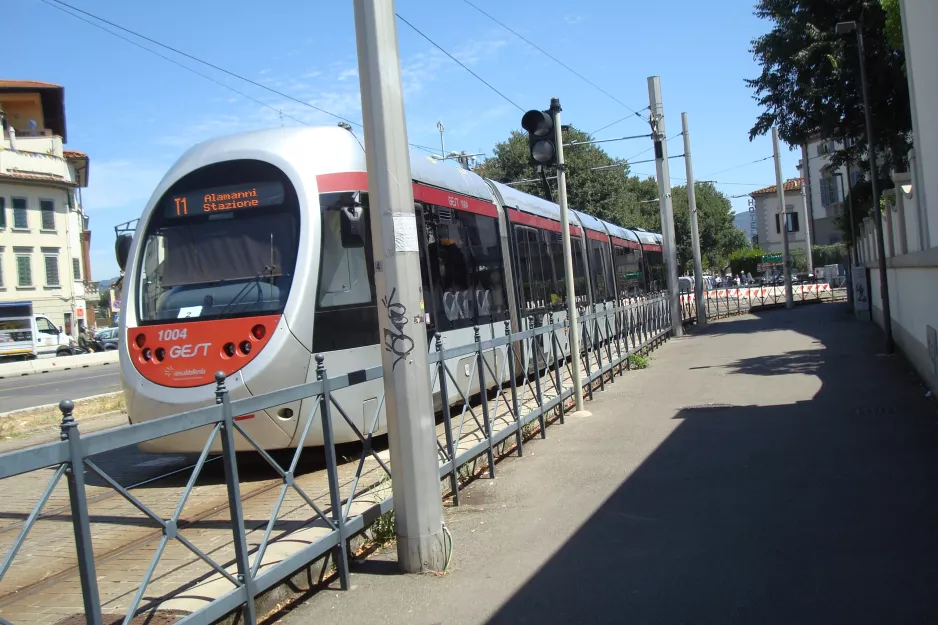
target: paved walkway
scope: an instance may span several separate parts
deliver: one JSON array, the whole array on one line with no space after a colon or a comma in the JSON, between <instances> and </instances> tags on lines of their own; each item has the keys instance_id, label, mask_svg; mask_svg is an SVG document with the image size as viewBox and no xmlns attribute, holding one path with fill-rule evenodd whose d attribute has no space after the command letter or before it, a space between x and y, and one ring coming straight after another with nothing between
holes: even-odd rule
<instances>
[{"instance_id":1,"label":"paved walkway","mask_svg":"<svg viewBox=\"0 0 938 625\"><path fill-rule=\"evenodd\" d=\"M900 358L877 356L878 332L872 325L853 321L842 304L826 304L747 315L714 323L706 334L669 342L655 353L649 369L627 374L589 404L594 415L549 428L547 440L526 444L524 457L502 461L496 480L481 479L466 489L462 508L446 508L446 518L455 540L455 555L448 576L397 576L393 552L356 564L351 592L323 591L276 621L288 625L313 622L398 623L412 625L476 623L650 623L869 624L938 622L938 411Z\"/></svg>"}]
</instances>

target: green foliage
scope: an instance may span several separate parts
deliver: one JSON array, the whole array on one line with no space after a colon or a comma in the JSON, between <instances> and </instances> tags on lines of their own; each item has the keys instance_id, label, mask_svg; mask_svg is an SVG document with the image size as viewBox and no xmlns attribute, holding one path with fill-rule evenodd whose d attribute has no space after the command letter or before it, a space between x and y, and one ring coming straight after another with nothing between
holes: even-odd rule
<instances>
[{"instance_id":1,"label":"green foliage","mask_svg":"<svg viewBox=\"0 0 938 625\"><path fill-rule=\"evenodd\" d=\"M885 35L888 42L896 51L904 51L904 42L902 28L901 17L900 0L880 0L882 8L885 14Z\"/></svg>"},{"instance_id":2,"label":"green foliage","mask_svg":"<svg viewBox=\"0 0 938 625\"><path fill-rule=\"evenodd\" d=\"M813 262L815 267L820 267L832 264L840 264L844 262L844 258L847 254L847 246L843 243L837 243L829 245L817 245L813 246L812 251Z\"/></svg>"},{"instance_id":3,"label":"green foliage","mask_svg":"<svg viewBox=\"0 0 938 625\"><path fill-rule=\"evenodd\" d=\"M759 274L757 265L762 261L762 257L766 252L757 247L737 251L730 256L730 268L734 275L750 273L755 277ZM812 256L814 267L816 268L831 264L842 264L847 253L847 247L842 243L827 245L816 245L812 247ZM805 248L793 245L790 250L791 262L794 269L799 272L807 272L807 261Z\"/></svg>"},{"instance_id":4,"label":"green foliage","mask_svg":"<svg viewBox=\"0 0 938 625\"><path fill-rule=\"evenodd\" d=\"M781 138L790 144L800 144L815 136L834 139L852 138L855 142L850 149L837 152L832 159L834 166L840 166L848 155L855 164L865 159L867 144L856 35L836 35L835 27L838 22L863 17L862 30L866 52L871 111L875 121L877 155L882 159L887 170L904 167L911 134L910 100L903 69L905 61L903 52L892 44L896 23L890 0L885 0L886 10L875 0L758 0L755 15L772 23L772 31L753 40L751 50L762 71L758 77L746 82L754 91L754 97L764 109L750 132L750 138L769 132L772 126L778 125Z\"/></svg>"},{"instance_id":5,"label":"green foliage","mask_svg":"<svg viewBox=\"0 0 938 625\"><path fill-rule=\"evenodd\" d=\"M648 357L633 353L629 357L629 367L632 369L645 369L649 367L650 358Z\"/></svg>"},{"instance_id":6,"label":"green foliage","mask_svg":"<svg viewBox=\"0 0 938 625\"><path fill-rule=\"evenodd\" d=\"M369 529L371 539L377 546L384 546L392 543L395 539L395 521L394 510L392 509L377 518Z\"/></svg>"},{"instance_id":7,"label":"green foliage","mask_svg":"<svg viewBox=\"0 0 938 625\"><path fill-rule=\"evenodd\" d=\"M758 265L762 260L762 255L766 253L757 246L752 248L738 250L732 253L729 258L729 263L731 271L734 275L751 274L754 276L758 274Z\"/></svg>"},{"instance_id":8,"label":"green foliage","mask_svg":"<svg viewBox=\"0 0 938 625\"><path fill-rule=\"evenodd\" d=\"M695 183L695 199L697 207L702 263L705 269L723 270L726 266L733 251L749 248L750 244L746 234L734 226L733 220L734 216L730 200L710 183ZM675 218L675 229L677 244L678 266L684 268L692 264L692 249L689 211L686 185L672 188L672 201Z\"/></svg>"}]
</instances>

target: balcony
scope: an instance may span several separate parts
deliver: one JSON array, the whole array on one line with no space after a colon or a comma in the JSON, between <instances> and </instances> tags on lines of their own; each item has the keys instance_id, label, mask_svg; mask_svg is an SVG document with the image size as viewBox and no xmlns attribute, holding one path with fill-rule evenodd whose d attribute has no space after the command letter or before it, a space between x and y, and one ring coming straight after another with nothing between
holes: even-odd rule
<instances>
[{"instance_id":1,"label":"balcony","mask_svg":"<svg viewBox=\"0 0 938 625\"><path fill-rule=\"evenodd\" d=\"M65 159L61 156L46 153L27 151L21 149L13 150L3 145L6 149L0 150L0 175L8 175L28 177L38 177L37 179L47 179L51 181L59 181L74 184L69 167ZM58 141L58 136L50 138ZM16 147L20 147L19 140ZM49 138L44 138L47 142Z\"/></svg>"},{"instance_id":2,"label":"balcony","mask_svg":"<svg viewBox=\"0 0 938 625\"><path fill-rule=\"evenodd\" d=\"M51 130L44 129L29 131L16 130L15 141L15 148L17 151L37 153L63 157L63 145L61 137L53 134ZM0 141L0 147L7 149L13 149L10 137L5 134Z\"/></svg>"}]
</instances>

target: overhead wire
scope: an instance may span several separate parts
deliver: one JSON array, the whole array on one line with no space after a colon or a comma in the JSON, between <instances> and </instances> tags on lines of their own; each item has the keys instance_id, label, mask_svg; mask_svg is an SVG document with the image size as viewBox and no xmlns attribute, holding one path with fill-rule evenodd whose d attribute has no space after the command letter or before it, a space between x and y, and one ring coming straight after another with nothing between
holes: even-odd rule
<instances>
[{"instance_id":1,"label":"overhead wire","mask_svg":"<svg viewBox=\"0 0 938 625\"><path fill-rule=\"evenodd\" d=\"M502 98L524 113L524 109L464 64L407 20L398 13L394 13L399 19L418 34L477 79Z\"/></svg>"},{"instance_id":2,"label":"overhead wire","mask_svg":"<svg viewBox=\"0 0 938 625\"><path fill-rule=\"evenodd\" d=\"M622 106L631 111L633 115L644 121L640 113L621 100L575 70L571 67L557 58L510 27L479 7L469 0L463 0L463 2L482 14L549 58L585 82ZM610 125L623 121L632 116L629 116ZM646 110L649 107L644 107L642 111Z\"/></svg>"},{"instance_id":3,"label":"overhead wire","mask_svg":"<svg viewBox=\"0 0 938 625\"><path fill-rule=\"evenodd\" d=\"M710 176L716 175L739 169L761 162L771 159L775 155L770 155L765 157L758 159L739 165L715 172L708 174Z\"/></svg>"},{"instance_id":4,"label":"overhead wire","mask_svg":"<svg viewBox=\"0 0 938 625\"><path fill-rule=\"evenodd\" d=\"M363 124L334 113L229 70L168 45L128 28L60 0L39 0L43 3L72 17L82 21L173 64L214 83L234 93L274 111L303 125L309 125L305 121L287 113L276 107L260 100L212 77L131 39L73 12L77 12L158 46L272 93L363 129ZM434 154L437 150L426 146L410 143L411 147Z\"/></svg>"},{"instance_id":5,"label":"overhead wire","mask_svg":"<svg viewBox=\"0 0 938 625\"><path fill-rule=\"evenodd\" d=\"M54 4L48 0L39 0L53 8L106 32L188 71L227 89L234 93L272 110L301 124L308 125L303 121L279 109L250 95L238 90L231 86L160 53L101 25Z\"/></svg>"}]
</instances>

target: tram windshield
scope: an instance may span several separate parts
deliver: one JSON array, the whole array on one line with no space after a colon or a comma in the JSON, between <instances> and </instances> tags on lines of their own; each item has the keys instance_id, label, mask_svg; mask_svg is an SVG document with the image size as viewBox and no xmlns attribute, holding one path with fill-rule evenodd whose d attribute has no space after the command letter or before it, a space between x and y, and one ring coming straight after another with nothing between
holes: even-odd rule
<instances>
[{"instance_id":1,"label":"tram windshield","mask_svg":"<svg viewBox=\"0 0 938 625\"><path fill-rule=\"evenodd\" d=\"M196 171L177 182L161 199L154 210L143 239L138 275L138 315L141 323L185 319L215 319L282 312L289 293L296 261L299 227L299 212L295 192L283 174L268 164L254 161L235 161L210 166Z\"/></svg>"}]
</instances>

